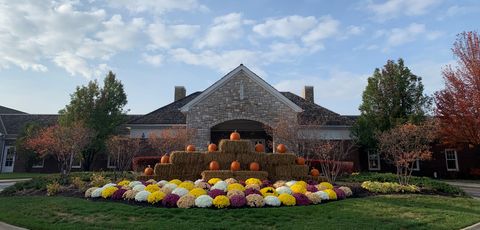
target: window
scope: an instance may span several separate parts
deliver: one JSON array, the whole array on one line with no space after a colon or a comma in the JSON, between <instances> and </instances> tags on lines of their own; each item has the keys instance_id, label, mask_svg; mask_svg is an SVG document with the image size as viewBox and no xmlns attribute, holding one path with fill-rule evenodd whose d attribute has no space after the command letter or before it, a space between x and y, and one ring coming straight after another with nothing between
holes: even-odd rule
<instances>
[{"instance_id":1,"label":"window","mask_svg":"<svg viewBox=\"0 0 480 230\"><path fill-rule=\"evenodd\" d=\"M108 155L107 162L107 168L114 169L116 168L115 162L113 158L112 160L110 155Z\"/></svg>"},{"instance_id":2,"label":"window","mask_svg":"<svg viewBox=\"0 0 480 230\"><path fill-rule=\"evenodd\" d=\"M4 166L7 167L12 167L15 159L15 148L14 146L10 146L8 147L7 148L7 152L5 160L5 162Z\"/></svg>"},{"instance_id":3,"label":"window","mask_svg":"<svg viewBox=\"0 0 480 230\"><path fill-rule=\"evenodd\" d=\"M419 171L420 169L420 162L418 158L417 160L413 162L413 165L412 170L415 171Z\"/></svg>"},{"instance_id":4,"label":"window","mask_svg":"<svg viewBox=\"0 0 480 230\"><path fill-rule=\"evenodd\" d=\"M374 151L369 151L368 154L368 164L369 170L380 170L380 157L378 152Z\"/></svg>"},{"instance_id":5,"label":"window","mask_svg":"<svg viewBox=\"0 0 480 230\"><path fill-rule=\"evenodd\" d=\"M41 157L35 157L33 160L32 168L42 168L44 167L44 163L45 159Z\"/></svg>"},{"instance_id":6,"label":"window","mask_svg":"<svg viewBox=\"0 0 480 230\"><path fill-rule=\"evenodd\" d=\"M72 168L81 168L82 164L82 161L80 156L76 156L73 161L72 166Z\"/></svg>"},{"instance_id":7,"label":"window","mask_svg":"<svg viewBox=\"0 0 480 230\"><path fill-rule=\"evenodd\" d=\"M445 152L446 161L447 171L457 171L459 170L458 163L457 153L455 149L446 149Z\"/></svg>"}]
</instances>

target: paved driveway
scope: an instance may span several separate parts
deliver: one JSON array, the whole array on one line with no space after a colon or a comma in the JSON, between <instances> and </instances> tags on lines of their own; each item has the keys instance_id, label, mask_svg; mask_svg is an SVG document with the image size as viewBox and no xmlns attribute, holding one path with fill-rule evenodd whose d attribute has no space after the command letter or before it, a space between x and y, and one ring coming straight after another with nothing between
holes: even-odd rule
<instances>
[{"instance_id":1,"label":"paved driveway","mask_svg":"<svg viewBox=\"0 0 480 230\"><path fill-rule=\"evenodd\" d=\"M444 181L447 183L451 185L457 186L464 190L467 194L477 199L480 199L480 181L460 181L462 180L455 181L451 180L453 181L447 180L449 181Z\"/></svg>"}]
</instances>

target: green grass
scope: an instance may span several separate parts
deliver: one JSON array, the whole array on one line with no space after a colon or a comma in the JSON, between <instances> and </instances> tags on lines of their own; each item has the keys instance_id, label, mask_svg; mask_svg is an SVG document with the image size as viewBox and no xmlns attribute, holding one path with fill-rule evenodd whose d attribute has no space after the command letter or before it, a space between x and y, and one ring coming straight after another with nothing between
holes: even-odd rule
<instances>
[{"instance_id":1,"label":"green grass","mask_svg":"<svg viewBox=\"0 0 480 230\"><path fill-rule=\"evenodd\" d=\"M31 178L35 178L49 175L51 174L39 173L0 173L0 180L11 179L20 179Z\"/></svg>"},{"instance_id":2,"label":"green grass","mask_svg":"<svg viewBox=\"0 0 480 230\"><path fill-rule=\"evenodd\" d=\"M211 209L172 209L131 205L116 202L92 201L77 198L28 196L20 197L0 197L0 220L15 225L32 229L459 229L480 221L480 202L470 198L415 195L385 195L363 198L349 199L312 206L294 207L266 208L252 209L253 208L219 210Z\"/></svg>"}]
</instances>

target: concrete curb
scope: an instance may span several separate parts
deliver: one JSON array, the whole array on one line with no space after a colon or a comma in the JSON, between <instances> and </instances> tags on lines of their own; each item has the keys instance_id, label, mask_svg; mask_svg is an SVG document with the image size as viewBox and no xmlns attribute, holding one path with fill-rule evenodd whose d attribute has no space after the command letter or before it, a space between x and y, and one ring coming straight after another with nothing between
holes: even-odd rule
<instances>
[{"instance_id":1,"label":"concrete curb","mask_svg":"<svg viewBox=\"0 0 480 230\"><path fill-rule=\"evenodd\" d=\"M32 178L24 178L22 179L8 179L0 180L0 183L5 183L20 182L25 181L32 180Z\"/></svg>"},{"instance_id":2,"label":"concrete curb","mask_svg":"<svg viewBox=\"0 0 480 230\"><path fill-rule=\"evenodd\" d=\"M477 223L468 227L461 229L462 230L476 230L480 229L480 222L478 223Z\"/></svg>"},{"instance_id":3,"label":"concrete curb","mask_svg":"<svg viewBox=\"0 0 480 230\"><path fill-rule=\"evenodd\" d=\"M0 229L5 230L28 230L25 228L23 228L15 226L2 222L0 222Z\"/></svg>"}]
</instances>

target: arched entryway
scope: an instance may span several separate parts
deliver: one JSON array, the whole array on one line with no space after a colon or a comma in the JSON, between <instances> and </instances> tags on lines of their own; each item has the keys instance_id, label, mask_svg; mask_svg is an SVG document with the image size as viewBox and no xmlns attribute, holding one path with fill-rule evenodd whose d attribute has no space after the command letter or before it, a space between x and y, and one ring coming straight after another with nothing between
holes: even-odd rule
<instances>
[{"instance_id":1,"label":"arched entryway","mask_svg":"<svg viewBox=\"0 0 480 230\"><path fill-rule=\"evenodd\" d=\"M272 138L265 130L265 125L262 123L257 121L242 119L236 119L223 122L211 127L211 133L210 138L212 143L218 144L221 139L228 139L232 131L236 131L240 133L242 139L247 139L251 140L254 144L258 143L262 143L266 148L267 152L271 152L271 149L268 148L269 144L267 144L272 142Z\"/></svg>"}]
</instances>

